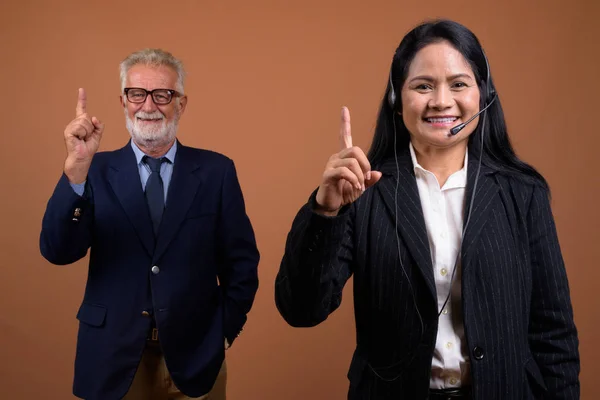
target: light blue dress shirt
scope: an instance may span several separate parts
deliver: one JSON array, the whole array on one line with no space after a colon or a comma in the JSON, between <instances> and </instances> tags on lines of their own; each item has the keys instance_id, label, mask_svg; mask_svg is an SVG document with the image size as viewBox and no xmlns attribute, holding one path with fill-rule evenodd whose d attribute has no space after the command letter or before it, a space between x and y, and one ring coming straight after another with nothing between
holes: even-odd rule
<instances>
[{"instance_id":1,"label":"light blue dress shirt","mask_svg":"<svg viewBox=\"0 0 600 400\"><path fill-rule=\"evenodd\" d=\"M173 145L165 155L164 157L168 159L171 162L162 162L161 167L160 174L163 181L165 205L167 204L167 194L173 170L177 149L177 141L175 141ZM151 172L150 167L142 161L145 154L132 140L131 145L136 158L139 174L143 191L145 191L145 186ZM85 188L85 181L80 184L70 184L73 189L79 196L83 195Z\"/></svg>"}]
</instances>

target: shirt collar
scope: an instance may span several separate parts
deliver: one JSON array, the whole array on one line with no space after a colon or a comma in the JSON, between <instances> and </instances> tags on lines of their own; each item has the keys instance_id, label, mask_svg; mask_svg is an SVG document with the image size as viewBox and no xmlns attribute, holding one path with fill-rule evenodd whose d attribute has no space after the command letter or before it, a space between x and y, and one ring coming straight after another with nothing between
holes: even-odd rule
<instances>
[{"instance_id":1,"label":"shirt collar","mask_svg":"<svg viewBox=\"0 0 600 400\"><path fill-rule=\"evenodd\" d=\"M133 140L131 140L131 146L135 155L138 166L142 163L143 158L146 154L137 146ZM174 162L177 150L177 140L175 140L172 146L164 156L172 165Z\"/></svg>"},{"instance_id":2,"label":"shirt collar","mask_svg":"<svg viewBox=\"0 0 600 400\"><path fill-rule=\"evenodd\" d=\"M465 156L463 166L459 171L457 171L450 176L444 185L443 189L462 188L466 188L467 178L468 152L468 148L465 152ZM417 160L415 151L411 141L409 145L410 154L413 165L413 169L416 175L417 171L421 171L431 173L420 165Z\"/></svg>"}]
</instances>

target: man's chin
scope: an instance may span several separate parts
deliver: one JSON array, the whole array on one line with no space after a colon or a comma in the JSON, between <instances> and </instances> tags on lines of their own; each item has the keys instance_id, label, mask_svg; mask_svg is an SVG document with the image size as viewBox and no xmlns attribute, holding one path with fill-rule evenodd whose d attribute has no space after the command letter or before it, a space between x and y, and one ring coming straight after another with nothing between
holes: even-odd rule
<instances>
[{"instance_id":1,"label":"man's chin","mask_svg":"<svg viewBox=\"0 0 600 400\"><path fill-rule=\"evenodd\" d=\"M132 138L138 146L142 146L149 149L159 148L166 145L170 143L174 139L166 135L157 136L151 135L145 135L133 134Z\"/></svg>"}]
</instances>

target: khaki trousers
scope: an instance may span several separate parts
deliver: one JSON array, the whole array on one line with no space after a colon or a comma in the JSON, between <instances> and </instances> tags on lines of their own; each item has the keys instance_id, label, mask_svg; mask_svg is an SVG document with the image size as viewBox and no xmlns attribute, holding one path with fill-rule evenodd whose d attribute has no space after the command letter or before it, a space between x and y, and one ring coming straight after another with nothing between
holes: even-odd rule
<instances>
[{"instance_id":1,"label":"khaki trousers","mask_svg":"<svg viewBox=\"0 0 600 400\"><path fill-rule=\"evenodd\" d=\"M130 388L123 400L185 400L189 399L212 400L226 400L226 388L227 372L225 359L217 378L215 384L210 392L198 398L193 398L185 395L175 386L167 369L164 357L161 350L158 342L148 341L148 342Z\"/></svg>"}]
</instances>

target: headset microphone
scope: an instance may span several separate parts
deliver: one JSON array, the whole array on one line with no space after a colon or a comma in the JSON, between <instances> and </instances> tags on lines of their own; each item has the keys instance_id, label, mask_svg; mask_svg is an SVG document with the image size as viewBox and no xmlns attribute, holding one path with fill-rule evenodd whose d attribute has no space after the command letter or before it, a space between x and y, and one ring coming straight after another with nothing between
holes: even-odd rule
<instances>
[{"instance_id":1,"label":"headset microphone","mask_svg":"<svg viewBox=\"0 0 600 400\"><path fill-rule=\"evenodd\" d=\"M456 135L472 121L478 116L490 107L493 102L495 101L497 96L494 93L491 101L481 110L465 122L458 125L450 129L450 135Z\"/></svg>"}]
</instances>

